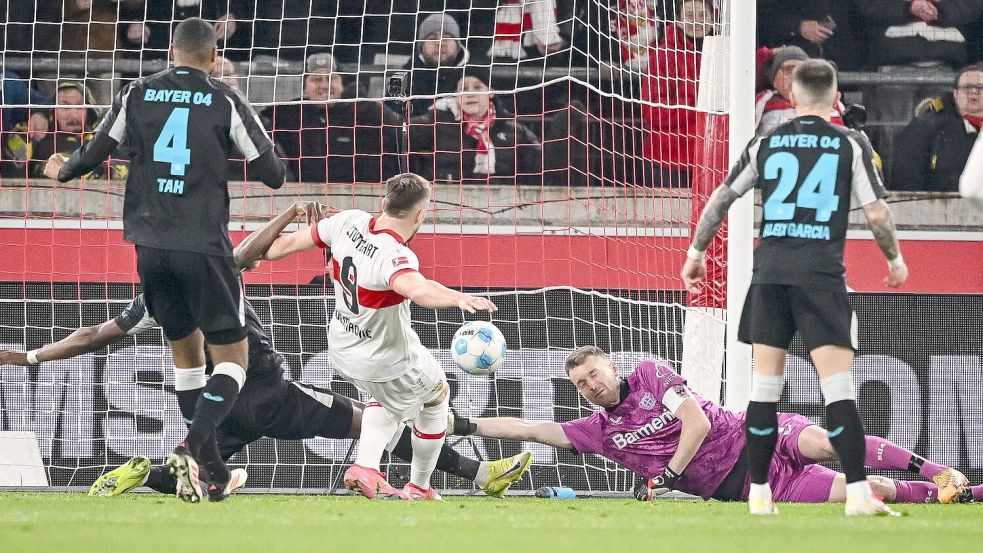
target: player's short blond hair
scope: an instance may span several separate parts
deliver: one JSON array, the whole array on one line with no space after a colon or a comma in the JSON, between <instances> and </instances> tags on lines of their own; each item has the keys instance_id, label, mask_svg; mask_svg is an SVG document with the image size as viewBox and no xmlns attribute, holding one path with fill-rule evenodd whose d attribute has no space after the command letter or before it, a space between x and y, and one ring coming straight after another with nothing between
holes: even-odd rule
<instances>
[{"instance_id":1,"label":"player's short blond hair","mask_svg":"<svg viewBox=\"0 0 983 553\"><path fill-rule=\"evenodd\" d=\"M386 183L385 208L386 214L392 217L403 218L411 214L417 205L430 197L432 187L428 180L414 173L403 173L388 179Z\"/></svg>"},{"instance_id":2,"label":"player's short blond hair","mask_svg":"<svg viewBox=\"0 0 983 553\"><path fill-rule=\"evenodd\" d=\"M837 85L836 69L828 61L820 59L809 59L801 62L795 69L793 75L793 91L798 104L823 107L832 106L836 99Z\"/></svg>"},{"instance_id":3,"label":"player's short blond hair","mask_svg":"<svg viewBox=\"0 0 983 553\"><path fill-rule=\"evenodd\" d=\"M580 346L570 354L566 360L565 365L565 370L568 376L571 370L588 362L593 357L600 357L607 360L609 356L600 348L594 345Z\"/></svg>"}]
</instances>

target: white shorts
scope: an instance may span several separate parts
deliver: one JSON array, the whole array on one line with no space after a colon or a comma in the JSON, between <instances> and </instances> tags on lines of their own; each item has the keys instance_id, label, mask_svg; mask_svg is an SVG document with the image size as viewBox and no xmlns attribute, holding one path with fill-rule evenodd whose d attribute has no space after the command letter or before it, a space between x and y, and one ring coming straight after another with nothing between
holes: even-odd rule
<instances>
[{"instance_id":1,"label":"white shorts","mask_svg":"<svg viewBox=\"0 0 983 553\"><path fill-rule=\"evenodd\" d=\"M413 419L418 415L425 405L436 400L447 386L444 370L437 360L429 354L421 357L423 363L410 367L407 371L391 380L382 382L362 380L347 373L336 362L336 369L341 376L382 406L393 421L401 422Z\"/></svg>"}]
</instances>

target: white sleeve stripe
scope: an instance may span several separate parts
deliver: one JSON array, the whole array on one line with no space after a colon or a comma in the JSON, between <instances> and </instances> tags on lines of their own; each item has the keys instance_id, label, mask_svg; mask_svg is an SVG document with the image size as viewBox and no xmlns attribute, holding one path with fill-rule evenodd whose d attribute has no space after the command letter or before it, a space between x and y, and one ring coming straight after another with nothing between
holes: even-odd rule
<instances>
[{"instance_id":1,"label":"white sleeve stripe","mask_svg":"<svg viewBox=\"0 0 983 553\"><path fill-rule=\"evenodd\" d=\"M230 139L239 149L247 161L255 160L260 154L256 146L250 138L244 124L232 99L226 96L227 100L231 105Z\"/></svg>"},{"instance_id":2,"label":"white sleeve stripe","mask_svg":"<svg viewBox=\"0 0 983 553\"><path fill-rule=\"evenodd\" d=\"M731 189L739 195L743 195L755 187L757 179L757 155L764 137L756 140L750 144L740 160L744 165L738 174L728 183Z\"/></svg>"},{"instance_id":3,"label":"white sleeve stripe","mask_svg":"<svg viewBox=\"0 0 983 553\"><path fill-rule=\"evenodd\" d=\"M867 164L864 158L864 150L857 140L852 137L847 136L847 140L849 140L853 151L852 174L852 191L857 203L861 207L876 202L878 198L875 192L874 185L871 181L871 172L878 179L876 171L866 166Z\"/></svg>"},{"instance_id":4,"label":"white sleeve stripe","mask_svg":"<svg viewBox=\"0 0 983 553\"><path fill-rule=\"evenodd\" d=\"M121 108L114 121L112 126L109 130L108 135L118 143L122 143L126 136L126 118L128 99L133 87L129 87L123 97L121 103Z\"/></svg>"}]
</instances>

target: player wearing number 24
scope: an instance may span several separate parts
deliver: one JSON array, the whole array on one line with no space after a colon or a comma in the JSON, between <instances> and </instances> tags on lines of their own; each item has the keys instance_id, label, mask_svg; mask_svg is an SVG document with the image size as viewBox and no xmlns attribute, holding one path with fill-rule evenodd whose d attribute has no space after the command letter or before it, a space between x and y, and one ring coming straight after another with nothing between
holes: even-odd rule
<instances>
[{"instance_id":1,"label":"player wearing number 24","mask_svg":"<svg viewBox=\"0 0 983 553\"><path fill-rule=\"evenodd\" d=\"M891 213L883 198L887 195L865 134L830 124L831 106L839 100L834 67L822 60L805 60L794 69L790 97L797 118L751 141L723 184L714 192L700 219L681 276L687 289L696 292L706 274L704 254L731 204L754 187L762 188L763 205L760 240L754 254L753 273L739 324L738 339L753 346L755 367L745 425L750 475L749 508L752 515L776 515L767 471L778 439L777 404L784 388L784 360L794 334L798 331L817 369L825 402L830 443L844 467L846 486L845 515L897 514L873 496L864 465L865 448L864 429L857 408L850 369L857 344L856 318L847 298L843 257L851 195L863 209L878 245L888 260L887 286L899 288L908 278L908 269L902 258Z\"/></svg>"}]
</instances>

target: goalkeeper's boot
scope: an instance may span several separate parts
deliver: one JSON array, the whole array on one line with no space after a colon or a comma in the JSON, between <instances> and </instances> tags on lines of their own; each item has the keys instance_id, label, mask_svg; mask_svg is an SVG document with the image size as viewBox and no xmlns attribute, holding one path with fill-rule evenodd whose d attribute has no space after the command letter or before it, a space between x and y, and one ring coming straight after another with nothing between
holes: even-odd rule
<instances>
[{"instance_id":1,"label":"goalkeeper's boot","mask_svg":"<svg viewBox=\"0 0 983 553\"><path fill-rule=\"evenodd\" d=\"M487 495L498 498L502 497L512 484L520 479L530 467L533 457L531 450L520 454L488 463L487 483L481 488Z\"/></svg>"},{"instance_id":2,"label":"goalkeeper's boot","mask_svg":"<svg viewBox=\"0 0 983 553\"><path fill-rule=\"evenodd\" d=\"M773 503L771 490L769 485L758 485L752 484L749 491L748 504L750 514L758 516L766 516L777 515L779 511Z\"/></svg>"},{"instance_id":3,"label":"goalkeeper's boot","mask_svg":"<svg viewBox=\"0 0 983 553\"><path fill-rule=\"evenodd\" d=\"M186 502L193 503L200 502L203 495L200 481L198 464L183 441L174 450L167 460L167 466L170 473L176 480L176 496Z\"/></svg>"},{"instance_id":4,"label":"goalkeeper's boot","mask_svg":"<svg viewBox=\"0 0 983 553\"><path fill-rule=\"evenodd\" d=\"M938 487L938 500L940 503L947 504L955 502L959 500L959 496L968 488L968 479L960 472L952 468L948 468L932 476L933 481Z\"/></svg>"},{"instance_id":5,"label":"goalkeeper's boot","mask_svg":"<svg viewBox=\"0 0 983 553\"><path fill-rule=\"evenodd\" d=\"M132 458L124 464L117 468L100 476L93 484L88 492L88 496L117 496L135 487L141 486L146 482L152 467L151 462L145 457L136 456Z\"/></svg>"},{"instance_id":6,"label":"goalkeeper's boot","mask_svg":"<svg viewBox=\"0 0 983 553\"><path fill-rule=\"evenodd\" d=\"M403 492L393 487L387 482L385 474L375 469L353 464L346 472L343 479L345 485L348 489L359 493L368 499L408 499Z\"/></svg>"},{"instance_id":7,"label":"goalkeeper's boot","mask_svg":"<svg viewBox=\"0 0 983 553\"><path fill-rule=\"evenodd\" d=\"M968 486L957 496L956 501L959 503L972 503L977 501L972 486Z\"/></svg>"},{"instance_id":8,"label":"goalkeeper's boot","mask_svg":"<svg viewBox=\"0 0 983 553\"><path fill-rule=\"evenodd\" d=\"M230 471L230 479L225 485L213 483L208 486L208 495L209 501L213 502L222 501L227 498L235 491L245 485L248 475L246 469L238 468Z\"/></svg>"},{"instance_id":9,"label":"goalkeeper's boot","mask_svg":"<svg viewBox=\"0 0 983 553\"><path fill-rule=\"evenodd\" d=\"M876 497L871 496L865 499L853 499L848 496L845 503L844 512L846 516L901 516L901 513L894 510Z\"/></svg>"},{"instance_id":10,"label":"goalkeeper's boot","mask_svg":"<svg viewBox=\"0 0 983 553\"><path fill-rule=\"evenodd\" d=\"M424 489L411 482L405 485L402 492L407 500L419 500L442 501L442 497L431 487Z\"/></svg>"}]
</instances>

